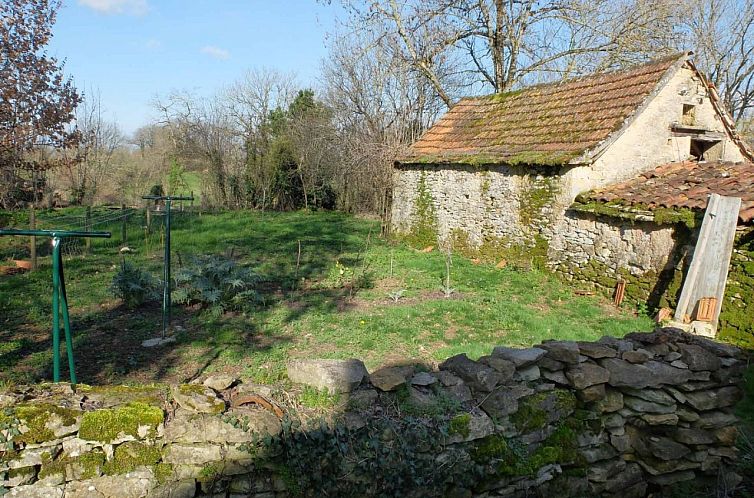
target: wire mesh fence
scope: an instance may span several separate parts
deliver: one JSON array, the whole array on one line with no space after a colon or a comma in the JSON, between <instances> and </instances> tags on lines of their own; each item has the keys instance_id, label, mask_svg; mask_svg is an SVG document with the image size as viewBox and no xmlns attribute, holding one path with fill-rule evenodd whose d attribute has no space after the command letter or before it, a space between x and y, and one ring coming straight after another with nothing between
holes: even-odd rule
<instances>
[{"instance_id":1,"label":"wire mesh fence","mask_svg":"<svg viewBox=\"0 0 754 498\"><path fill-rule=\"evenodd\" d=\"M79 231L109 231L113 236L109 239L63 239L61 250L64 257L84 256L105 249L139 246L148 252L160 248L164 242L164 207L155 203L149 203L146 207L120 206L79 207L62 209L40 210L31 209L24 212L17 212L11 217L0 221L0 225L6 228ZM43 257L50 255L49 240L38 239L32 244L29 239L17 237L13 240L0 240L0 260L9 259L29 259L35 256ZM172 210L173 223L181 224L181 220L195 215L198 211L192 207L181 206Z\"/></svg>"}]
</instances>

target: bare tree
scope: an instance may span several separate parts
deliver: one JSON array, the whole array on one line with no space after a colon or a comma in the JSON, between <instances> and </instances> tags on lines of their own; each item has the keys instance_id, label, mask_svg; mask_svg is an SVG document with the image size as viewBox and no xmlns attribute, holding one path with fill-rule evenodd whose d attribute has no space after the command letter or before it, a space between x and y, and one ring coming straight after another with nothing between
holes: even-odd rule
<instances>
[{"instance_id":1,"label":"bare tree","mask_svg":"<svg viewBox=\"0 0 754 498\"><path fill-rule=\"evenodd\" d=\"M78 161L68 161L63 168L70 190L72 201L76 204L91 204L96 194L103 178L112 171L112 162L115 151L123 142L121 133L116 123L104 119L100 93L96 90L91 90L77 109L75 127L81 138L79 143L75 150Z\"/></svg>"},{"instance_id":2,"label":"bare tree","mask_svg":"<svg viewBox=\"0 0 754 498\"><path fill-rule=\"evenodd\" d=\"M694 49L696 63L709 77L716 86L735 120L741 124L754 107L754 0L689 0L684 15L680 19L687 31L687 37L683 40Z\"/></svg>"},{"instance_id":3,"label":"bare tree","mask_svg":"<svg viewBox=\"0 0 754 498\"><path fill-rule=\"evenodd\" d=\"M578 73L580 60L611 66L638 59L670 48L676 3L669 0L652 1L646 0L548 0L403 0L343 0L351 15L350 29L362 28L379 34L377 41L387 52L409 64L429 82L446 105L451 105L459 93L472 93L486 87L496 92L505 92L530 78L539 79L543 72Z\"/></svg>"},{"instance_id":4,"label":"bare tree","mask_svg":"<svg viewBox=\"0 0 754 498\"><path fill-rule=\"evenodd\" d=\"M375 38L350 36L346 33L332 41L329 56L322 67L322 82L325 89L325 101L332 114L337 136L338 166L333 176L337 190L339 207L347 211L364 210L387 216L391 197L393 160L404 147L415 140L442 112L444 105L431 84L409 64L383 48Z\"/></svg>"},{"instance_id":5,"label":"bare tree","mask_svg":"<svg viewBox=\"0 0 754 498\"><path fill-rule=\"evenodd\" d=\"M211 182L207 186L207 194L212 197L217 205L224 207L239 207L238 183L243 171L243 160L238 136L233 127L233 122L227 112L227 108L219 97L201 98L188 93L174 92L164 99L156 99L155 106L162 115L161 123L168 128L173 144L173 150L179 155L185 157L198 155L204 159L209 170Z\"/></svg>"},{"instance_id":6,"label":"bare tree","mask_svg":"<svg viewBox=\"0 0 754 498\"><path fill-rule=\"evenodd\" d=\"M233 128L239 140L243 145L246 169L245 174L249 187L255 191L251 198L259 199L259 207L266 209L272 201L271 193L275 182L275 166L265 159L271 143L273 131L269 120L273 111L287 108L293 100L297 90L296 75L289 73L285 73L270 69L250 69L242 79L233 83L221 93L221 98L233 123Z\"/></svg>"}]
</instances>

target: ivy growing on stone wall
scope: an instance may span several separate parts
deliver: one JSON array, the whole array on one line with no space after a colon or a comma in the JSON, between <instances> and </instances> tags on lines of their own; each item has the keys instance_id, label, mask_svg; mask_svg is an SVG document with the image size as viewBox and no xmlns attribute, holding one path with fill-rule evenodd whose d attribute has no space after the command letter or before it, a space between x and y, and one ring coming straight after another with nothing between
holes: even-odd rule
<instances>
[{"instance_id":1,"label":"ivy growing on stone wall","mask_svg":"<svg viewBox=\"0 0 754 498\"><path fill-rule=\"evenodd\" d=\"M436 210L433 197L427 185L426 177L426 173L422 170L417 186L417 194L414 209L415 207L414 219L412 223L410 231L406 239L408 243L417 247L424 247L436 244L438 239L438 224Z\"/></svg>"},{"instance_id":2,"label":"ivy growing on stone wall","mask_svg":"<svg viewBox=\"0 0 754 498\"><path fill-rule=\"evenodd\" d=\"M342 426L330 427L323 422L318 428L302 429L297 421L288 419L283 422L283 433L270 444L269 453L276 455L272 461L286 478L289 489L294 495L311 496L436 496L444 490L471 488L483 475L483 468L472 460L467 452L442 445L448 435L448 428L425 419L408 417L398 420L386 418L374 419L364 427L354 431ZM437 457L443 453L444 463L438 464Z\"/></svg>"}]
</instances>

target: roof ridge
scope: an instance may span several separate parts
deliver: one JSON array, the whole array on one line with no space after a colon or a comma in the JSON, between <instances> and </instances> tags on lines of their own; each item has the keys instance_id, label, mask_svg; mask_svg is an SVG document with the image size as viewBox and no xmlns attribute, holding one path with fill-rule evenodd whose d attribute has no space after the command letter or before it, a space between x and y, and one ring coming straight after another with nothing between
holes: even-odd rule
<instances>
[{"instance_id":1,"label":"roof ridge","mask_svg":"<svg viewBox=\"0 0 754 498\"><path fill-rule=\"evenodd\" d=\"M523 164L560 165L591 161L594 157L584 155L599 150L613 134L619 133L630 119L658 91L658 87L688 61L689 52L683 52L619 70L600 73L523 88L512 92L462 99L421 136L396 162L400 164L458 163L465 164L495 163L512 165Z\"/></svg>"},{"instance_id":2,"label":"roof ridge","mask_svg":"<svg viewBox=\"0 0 754 498\"><path fill-rule=\"evenodd\" d=\"M473 96L466 96L461 98L456 104L466 101L472 101L504 96L516 95L528 90L547 87L554 87L606 76L624 73L629 73L638 69L665 62L687 59L693 54L692 50L673 53L675 54L656 58L629 66L606 71L602 71L571 77L549 82L545 82L528 85L510 91Z\"/></svg>"}]
</instances>

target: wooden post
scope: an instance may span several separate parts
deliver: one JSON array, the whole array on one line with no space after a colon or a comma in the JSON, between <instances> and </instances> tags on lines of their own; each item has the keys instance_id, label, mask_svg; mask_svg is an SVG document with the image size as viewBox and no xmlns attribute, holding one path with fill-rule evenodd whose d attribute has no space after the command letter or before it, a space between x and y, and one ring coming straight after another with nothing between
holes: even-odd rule
<instances>
[{"instance_id":1,"label":"wooden post","mask_svg":"<svg viewBox=\"0 0 754 498\"><path fill-rule=\"evenodd\" d=\"M86 206L85 219L85 231L91 231L92 228L91 223L91 206ZM85 240L86 253L91 253L91 238L87 237Z\"/></svg>"},{"instance_id":2,"label":"wooden post","mask_svg":"<svg viewBox=\"0 0 754 498\"><path fill-rule=\"evenodd\" d=\"M37 267L37 257L36 236L30 236L30 255L32 270L35 270ZM32 203L30 207L30 229L35 231L36 227L36 222L35 205Z\"/></svg>"},{"instance_id":3,"label":"wooden post","mask_svg":"<svg viewBox=\"0 0 754 498\"><path fill-rule=\"evenodd\" d=\"M149 205L147 202L146 213L146 227L149 232L151 229L151 210L149 209Z\"/></svg>"},{"instance_id":4,"label":"wooden post","mask_svg":"<svg viewBox=\"0 0 754 498\"><path fill-rule=\"evenodd\" d=\"M121 221L122 221L121 226L121 235L122 243L124 246L127 242L127 217L125 213L126 205L122 202L121 207L122 216Z\"/></svg>"}]
</instances>

